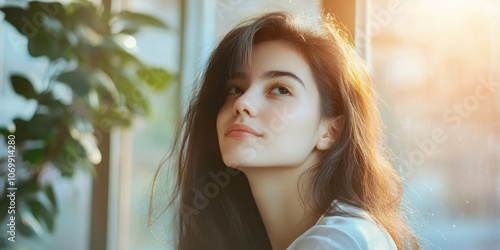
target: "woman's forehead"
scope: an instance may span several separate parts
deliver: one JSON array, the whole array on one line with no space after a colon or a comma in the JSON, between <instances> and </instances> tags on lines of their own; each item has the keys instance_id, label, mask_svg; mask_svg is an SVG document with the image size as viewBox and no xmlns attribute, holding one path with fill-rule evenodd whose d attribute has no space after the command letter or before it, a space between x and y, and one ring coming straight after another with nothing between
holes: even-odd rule
<instances>
[{"instance_id":1,"label":"woman's forehead","mask_svg":"<svg viewBox=\"0 0 500 250\"><path fill-rule=\"evenodd\" d=\"M247 63L242 67L241 72L236 72L235 76L244 76L248 77L265 74L265 72L274 71L290 72L302 78L309 78L313 76L307 60L299 51L288 43L278 40L276 41L269 41L260 43L254 46L252 53Z\"/></svg>"}]
</instances>

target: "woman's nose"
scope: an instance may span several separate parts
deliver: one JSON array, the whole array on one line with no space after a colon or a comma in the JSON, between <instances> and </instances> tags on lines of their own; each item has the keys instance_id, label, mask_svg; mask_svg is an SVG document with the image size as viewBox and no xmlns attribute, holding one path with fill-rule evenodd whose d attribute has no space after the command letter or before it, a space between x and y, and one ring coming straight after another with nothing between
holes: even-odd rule
<instances>
[{"instance_id":1,"label":"woman's nose","mask_svg":"<svg viewBox=\"0 0 500 250\"><path fill-rule=\"evenodd\" d=\"M240 96L237 99L234 103L233 112L235 116L242 115L246 115L252 117L256 116L258 112L258 101L256 97L252 97L252 93L250 91L246 91Z\"/></svg>"}]
</instances>

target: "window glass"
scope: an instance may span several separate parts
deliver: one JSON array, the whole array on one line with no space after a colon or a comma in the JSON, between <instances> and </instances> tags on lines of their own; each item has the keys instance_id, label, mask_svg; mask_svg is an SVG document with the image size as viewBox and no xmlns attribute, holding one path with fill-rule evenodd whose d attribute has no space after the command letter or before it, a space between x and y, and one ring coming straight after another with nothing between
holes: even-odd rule
<instances>
[{"instance_id":1,"label":"window glass","mask_svg":"<svg viewBox=\"0 0 500 250\"><path fill-rule=\"evenodd\" d=\"M500 107L499 20L500 6L498 1L453 1L449 0L423 1L371 0L368 14L367 31L371 39L371 64L374 74L375 85L383 101L381 107L389 146L396 157L397 166L406 183L405 198L414 213L409 216L412 225L424 249L496 249L500 244L500 129Z\"/></svg>"},{"instance_id":2,"label":"window glass","mask_svg":"<svg viewBox=\"0 0 500 250\"><path fill-rule=\"evenodd\" d=\"M121 190L121 199L127 201L130 207L120 208L125 218L118 218L119 230L127 230L121 232L117 239L121 241L128 241L128 243L117 243L118 248L123 247L130 249L164 249L167 244L165 236L170 230L165 227L166 223L157 223L152 229L148 228L148 211L151 183L153 179L153 175L160 163L162 158L168 151L178 117L178 91L179 83L174 80L167 89L160 92L146 91L146 96L151 105L151 117L147 119L142 118L135 120L130 134L125 134L122 138L121 144L128 144L128 146L122 147L121 158L125 160L124 164L120 166L120 171L130 171L127 177L129 183L121 186L129 189L125 191ZM132 11L151 15L165 22L171 29L167 31L155 29L144 29L136 35L136 46L132 51L151 65L164 68L175 74L179 73L180 41L180 21L181 15L180 8L181 2L176 0L171 1L151 0L147 1L133 0L121 1L121 7Z\"/></svg>"}]
</instances>

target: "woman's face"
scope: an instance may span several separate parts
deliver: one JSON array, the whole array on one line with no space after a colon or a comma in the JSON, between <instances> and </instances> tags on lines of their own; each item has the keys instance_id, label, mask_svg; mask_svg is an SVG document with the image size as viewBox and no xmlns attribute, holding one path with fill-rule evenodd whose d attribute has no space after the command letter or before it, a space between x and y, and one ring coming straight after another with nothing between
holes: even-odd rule
<instances>
[{"instance_id":1,"label":"woman's face","mask_svg":"<svg viewBox=\"0 0 500 250\"><path fill-rule=\"evenodd\" d=\"M229 80L226 84L226 99L218 114L217 121L217 132L220 149L225 164L232 167L292 167L302 165L315 149L320 133L320 103L318 90L308 63L299 52L283 41L267 41L254 46L251 63L242 72L238 72L237 77Z\"/></svg>"}]
</instances>

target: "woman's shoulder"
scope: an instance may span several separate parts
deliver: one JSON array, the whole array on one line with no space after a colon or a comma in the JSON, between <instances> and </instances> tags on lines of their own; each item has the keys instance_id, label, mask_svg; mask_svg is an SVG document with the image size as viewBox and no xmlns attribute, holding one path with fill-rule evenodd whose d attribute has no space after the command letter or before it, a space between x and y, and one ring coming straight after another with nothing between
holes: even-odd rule
<instances>
[{"instance_id":1,"label":"woman's shoulder","mask_svg":"<svg viewBox=\"0 0 500 250\"><path fill-rule=\"evenodd\" d=\"M298 250L343 249L352 250L356 249L363 250L387 250L396 249L395 244L385 229L374 222L368 214L364 210L344 204L337 204L342 210L351 214L356 215L356 217L338 216L322 216L317 223L294 241L286 250Z\"/></svg>"}]
</instances>

